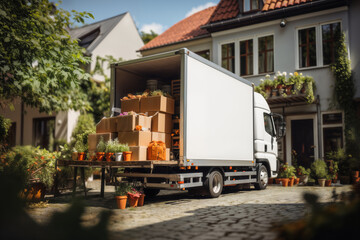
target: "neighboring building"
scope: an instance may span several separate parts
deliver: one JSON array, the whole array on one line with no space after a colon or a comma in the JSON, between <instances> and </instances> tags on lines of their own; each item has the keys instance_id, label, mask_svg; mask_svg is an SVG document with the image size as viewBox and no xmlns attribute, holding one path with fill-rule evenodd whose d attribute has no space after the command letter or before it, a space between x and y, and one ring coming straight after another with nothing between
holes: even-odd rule
<instances>
[{"instance_id":1,"label":"neighboring building","mask_svg":"<svg viewBox=\"0 0 360 240\"><path fill-rule=\"evenodd\" d=\"M279 157L291 163L292 149L297 152L300 163L307 165L315 159L324 157L327 151L335 150L344 146L344 116L342 111L333 106L334 98L333 86L334 78L329 66L334 60L334 32L340 30L345 33L357 86L356 99L360 99L360 60L359 51L360 35L358 26L360 5L359 1L321 0L221 0L215 9L209 8L193 15L181 21L141 48L140 52L145 55L186 47L195 52L207 50L210 60L258 85L267 73L272 77L279 71L288 73L299 72L313 77L316 83L316 101L312 104L307 104L305 100L292 100L284 98L280 101L272 102L270 98L268 102L273 112L277 112L285 116L287 127L286 136L279 142ZM174 40L171 32L179 32L178 42ZM191 19L199 16L201 24L194 23ZM205 14L213 11L212 15ZM187 26L188 21L193 24ZM201 32L200 36L196 33Z\"/></svg>"},{"instance_id":2,"label":"neighboring building","mask_svg":"<svg viewBox=\"0 0 360 240\"><path fill-rule=\"evenodd\" d=\"M79 39L79 45L86 49L86 55L90 56L92 61L87 68L87 72L93 70L95 65L97 56L105 57L106 55L110 55L117 59L130 60L140 56L136 51L143 46L143 42L140 36L130 13L126 12L117 16L78 28L69 30L71 37ZM64 112L55 113L51 115L40 113L35 109L26 106L22 106L20 101L14 101L15 111L8 109L2 109L2 115L12 120L12 125L9 136L9 145L33 145L48 148L49 144L56 140L63 140L70 141L71 135L80 113L72 110ZM104 66L104 71L106 75L110 77L110 70L108 66ZM104 81L103 76L93 76L96 81Z\"/></svg>"}]
</instances>

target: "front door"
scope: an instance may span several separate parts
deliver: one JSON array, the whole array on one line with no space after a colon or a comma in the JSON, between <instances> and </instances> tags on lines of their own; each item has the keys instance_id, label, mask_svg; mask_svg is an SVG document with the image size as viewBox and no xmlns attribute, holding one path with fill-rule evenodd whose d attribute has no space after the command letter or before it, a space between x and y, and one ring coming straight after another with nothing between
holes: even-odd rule
<instances>
[{"instance_id":1,"label":"front door","mask_svg":"<svg viewBox=\"0 0 360 240\"><path fill-rule=\"evenodd\" d=\"M294 164L294 160L297 161L297 166L304 166L305 168L309 168L311 164L314 160L315 153L314 152L315 148L314 143L314 119L300 119L298 120L291 120L291 148L292 164Z\"/></svg>"}]
</instances>

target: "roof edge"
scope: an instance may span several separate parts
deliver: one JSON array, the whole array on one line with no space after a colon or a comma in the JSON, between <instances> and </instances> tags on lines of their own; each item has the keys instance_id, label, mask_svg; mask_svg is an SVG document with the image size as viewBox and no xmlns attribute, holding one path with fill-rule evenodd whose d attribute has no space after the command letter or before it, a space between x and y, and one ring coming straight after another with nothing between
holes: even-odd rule
<instances>
[{"instance_id":1,"label":"roof edge","mask_svg":"<svg viewBox=\"0 0 360 240\"><path fill-rule=\"evenodd\" d=\"M259 23L277 19L286 18L298 15L315 12L338 7L349 5L349 0L321 0L312 2L285 7L287 8L282 8L264 12L244 17L240 17L208 24L201 26L202 29L205 29L211 32L226 30L236 27L240 27Z\"/></svg>"}]
</instances>

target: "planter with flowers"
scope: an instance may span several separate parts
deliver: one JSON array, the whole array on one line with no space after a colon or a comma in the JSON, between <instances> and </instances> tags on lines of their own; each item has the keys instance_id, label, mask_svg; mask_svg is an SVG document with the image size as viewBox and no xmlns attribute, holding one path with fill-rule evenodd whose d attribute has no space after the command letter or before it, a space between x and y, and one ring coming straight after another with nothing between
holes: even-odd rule
<instances>
[{"instance_id":1,"label":"planter with flowers","mask_svg":"<svg viewBox=\"0 0 360 240\"><path fill-rule=\"evenodd\" d=\"M77 159L78 161L82 161L85 160L86 156L87 146L82 143L81 141L77 141L75 144L74 148L74 152L77 153Z\"/></svg>"},{"instance_id":2,"label":"planter with flowers","mask_svg":"<svg viewBox=\"0 0 360 240\"><path fill-rule=\"evenodd\" d=\"M311 173L313 178L317 180L320 186L324 187L325 185L326 177L328 174L327 167L325 161L318 159L319 160L315 160L311 165Z\"/></svg>"},{"instance_id":3,"label":"planter with flowers","mask_svg":"<svg viewBox=\"0 0 360 240\"><path fill-rule=\"evenodd\" d=\"M302 166L299 166L297 170L297 173L299 178L299 182L302 183L307 184L308 180L311 170L309 169L310 168L306 169Z\"/></svg>"},{"instance_id":4,"label":"planter with flowers","mask_svg":"<svg viewBox=\"0 0 360 240\"><path fill-rule=\"evenodd\" d=\"M314 95L315 83L313 78L309 76L304 76L300 73L295 72L294 74L290 73L288 79L286 71L282 73L278 71L272 80L269 75L266 75L265 78L260 80L261 82L259 86L255 87L255 91L263 95L266 99L272 96L278 96L286 97L293 94L302 94L305 96L307 103L312 103L314 100Z\"/></svg>"},{"instance_id":5,"label":"planter with flowers","mask_svg":"<svg viewBox=\"0 0 360 240\"><path fill-rule=\"evenodd\" d=\"M129 206L132 207L137 207L139 198L140 198L140 193L135 187L131 187L131 188L127 195L128 195L129 202Z\"/></svg>"}]
</instances>

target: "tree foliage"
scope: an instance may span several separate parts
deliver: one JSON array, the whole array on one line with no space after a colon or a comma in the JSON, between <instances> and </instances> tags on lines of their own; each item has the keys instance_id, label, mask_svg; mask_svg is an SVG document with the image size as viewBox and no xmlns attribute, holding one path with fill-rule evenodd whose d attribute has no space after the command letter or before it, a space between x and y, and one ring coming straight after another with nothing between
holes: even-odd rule
<instances>
[{"instance_id":1,"label":"tree foliage","mask_svg":"<svg viewBox=\"0 0 360 240\"><path fill-rule=\"evenodd\" d=\"M71 38L66 29L75 22L84 23L84 18L93 17L90 13L72 11L72 13L56 7L47 0L14 0L10 1L0 1L0 101L4 104L10 104L15 98L19 98L29 106L38 108L42 112L48 112L72 109L76 110L89 108L85 93L80 90L80 85L90 76L82 70L81 65L89 62L89 58L83 55L84 50L78 45L77 40Z\"/></svg>"},{"instance_id":2,"label":"tree foliage","mask_svg":"<svg viewBox=\"0 0 360 240\"><path fill-rule=\"evenodd\" d=\"M159 35L156 33L152 30L151 29L150 33L147 33L143 31L141 31L141 37L144 43L145 44L149 42L153 39L157 37Z\"/></svg>"},{"instance_id":3,"label":"tree foliage","mask_svg":"<svg viewBox=\"0 0 360 240\"><path fill-rule=\"evenodd\" d=\"M105 57L97 56L95 66L91 73L92 76L97 75L103 76L105 80L104 82L100 82L96 81L91 77L89 82L84 83L84 89L87 89L88 101L90 102L92 110L87 111L93 114L95 122L98 122L104 115L109 117L110 113L110 77L106 75L104 69L109 68L112 63L120 62L124 59L121 58L117 59L112 56L105 55Z\"/></svg>"}]
</instances>

